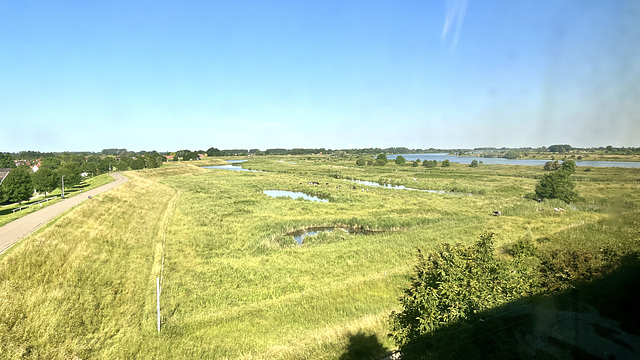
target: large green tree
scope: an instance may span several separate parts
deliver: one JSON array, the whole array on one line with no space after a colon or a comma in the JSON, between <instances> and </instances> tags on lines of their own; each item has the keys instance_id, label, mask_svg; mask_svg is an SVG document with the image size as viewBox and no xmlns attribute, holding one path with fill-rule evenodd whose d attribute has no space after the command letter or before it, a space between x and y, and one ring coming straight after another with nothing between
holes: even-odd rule
<instances>
[{"instance_id":1,"label":"large green tree","mask_svg":"<svg viewBox=\"0 0 640 360\"><path fill-rule=\"evenodd\" d=\"M82 180L81 173L81 169L79 164L73 163L67 163L57 169L57 181L61 183L62 176L64 176L64 180L65 188L74 186L79 185Z\"/></svg>"},{"instance_id":2,"label":"large green tree","mask_svg":"<svg viewBox=\"0 0 640 360\"><path fill-rule=\"evenodd\" d=\"M48 158L44 158L41 163L42 166L47 166L54 170L58 169L62 164L62 160L60 158L56 157L50 157Z\"/></svg>"},{"instance_id":3,"label":"large green tree","mask_svg":"<svg viewBox=\"0 0 640 360\"><path fill-rule=\"evenodd\" d=\"M0 168L16 168L13 157L8 153L1 153L0 151Z\"/></svg>"},{"instance_id":4,"label":"large green tree","mask_svg":"<svg viewBox=\"0 0 640 360\"><path fill-rule=\"evenodd\" d=\"M47 193L52 191L60 186L55 171L48 166L41 166L37 172L33 173L31 177L35 191Z\"/></svg>"},{"instance_id":5,"label":"large green tree","mask_svg":"<svg viewBox=\"0 0 640 360\"><path fill-rule=\"evenodd\" d=\"M406 163L406 159L402 156L400 155L396 157L395 162L398 165L402 165Z\"/></svg>"},{"instance_id":6,"label":"large green tree","mask_svg":"<svg viewBox=\"0 0 640 360\"><path fill-rule=\"evenodd\" d=\"M34 194L34 187L31 178L31 169L27 165L22 165L12 170L6 177L0 186L0 197L3 201L16 202L26 201Z\"/></svg>"}]
</instances>

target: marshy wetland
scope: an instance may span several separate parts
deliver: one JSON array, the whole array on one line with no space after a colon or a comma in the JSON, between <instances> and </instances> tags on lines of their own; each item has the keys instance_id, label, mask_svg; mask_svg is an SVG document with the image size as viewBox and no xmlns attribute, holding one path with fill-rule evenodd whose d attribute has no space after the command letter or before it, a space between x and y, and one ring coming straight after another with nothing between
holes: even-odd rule
<instances>
[{"instance_id":1,"label":"marshy wetland","mask_svg":"<svg viewBox=\"0 0 640 360\"><path fill-rule=\"evenodd\" d=\"M399 308L398 299L414 266L417 250L430 251L442 243L472 244L484 230L493 232L498 256L508 258L510 245L523 238L533 239L540 248L639 249L640 169L612 168L577 169L573 177L582 200L569 205L557 200L533 201L525 197L545 173L541 166L483 164L475 169L463 164L432 168L390 163L384 166L355 166L355 158L331 158L327 156L293 156L289 157L256 157L240 165L248 171L228 171L217 168L204 169L205 161L168 164L158 169L129 172L130 182L81 206L65 217L34 234L0 258L0 344L0 357L98 358L330 359L339 357L348 344L349 335L361 332L375 335L388 348L396 347L388 337L390 312ZM164 261L161 303L161 334L156 333L155 282L161 268L164 241ZM265 196L265 191L278 189L310 195L328 202ZM387 184L424 191L403 191L372 185ZM320 229L303 240L300 247L294 236ZM208 160L210 166L223 165L219 160Z\"/></svg>"}]
</instances>

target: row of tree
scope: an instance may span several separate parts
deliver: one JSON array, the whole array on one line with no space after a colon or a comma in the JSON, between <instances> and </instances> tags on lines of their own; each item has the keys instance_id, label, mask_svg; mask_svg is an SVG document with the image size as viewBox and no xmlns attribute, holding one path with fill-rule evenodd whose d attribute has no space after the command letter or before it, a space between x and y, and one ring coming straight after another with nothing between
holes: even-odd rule
<instances>
[{"instance_id":1,"label":"row of tree","mask_svg":"<svg viewBox=\"0 0 640 360\"><path fill-rule=\"evenodd\" d=\"M18 202L27 200L36 192L45 194L61 187L63 175L66 188L76 186L81 182L83 177L92 176L107 173L113 170L123 171L130 170L136 170L159 167L166 158L156 152L146 152L142 155L130 156L106 156L92 155L88 156L65 154L60 154L53 157L47 157L40 159L39 163L35 160L31 161L34 165L38 163L38 168L34 173L29 165L15 166L13 159L8 153L0 153L0 168L12 168L0 186L0 202Z\"/></svg>"},{"instance_id":2,"label":"row of tree","mask_svg":"<svg viewBox=\"0 0 640 360\"><path fill-rule=\"evenodd\" d=\"M10 171L0 186L0 203L9 202L11 203L29 200L34 194L34 192L47 193L61 187L63 175L64 176L65 186L70 187L77 185L82 181L81 170L76 164L68 163L56 168L48 166L44 166L34 173L28 165L22 165Z\"/></svg>"}]
</instances>

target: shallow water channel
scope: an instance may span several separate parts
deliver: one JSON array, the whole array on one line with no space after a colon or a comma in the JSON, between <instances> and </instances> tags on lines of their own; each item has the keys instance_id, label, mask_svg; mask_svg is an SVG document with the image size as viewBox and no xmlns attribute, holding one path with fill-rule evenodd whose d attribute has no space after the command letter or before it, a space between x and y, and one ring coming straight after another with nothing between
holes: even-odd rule
<instances>
[{"instance_id":1,"label":"shallow water channel","mask_svg":"<svg viewBox=\"0 0 640 360\"><path fill-rule=\"evenodd\" d=\"M301 198L305 200L313 201L318 202L329 202L329 199L324 199L314 196L309 195L302 192L298 192L282 190L263 190L264 194L271 197L289 197L294 199Z\"/></svg>"},{"instance_id":2,"label":"shallow water channel","mask_svg":"<svg viewBox=\"0 0 640 360\"><path fill-rule=\"evenodd\" d=\"M240 166L240 163L247 161L248 160L225 160L230 163L232 163L228 165L210 166L205 166L202 168L209 169L213 169L232 170L239 171L256 172L260 172L262 171L255 170L245 169Z\"/></svg>"},{"instance_id":3,"label":"shallow water channel","mask_svg":"<svg viewBox=\"0 0 640 360\"><path fill-rule=\"evenodd\" d=\"M361 235L368 234L372 233L362 230L358 230L346 228L321 227L316 228L311 228L306 230L302 230L287 234L293 236L295 241L300 245L302 245L305 237L310 236L316 235L321 232L331 232L335 230L340 230L350 234Z\"/></svg>"},{"instance_id":4,"label":"shallow water channel","mask_svg":"<svg viewBox=\"0 0 640 360\"><path fill-rule=\"evenodd\" d=\"M382 187L392 189L409 190L425 192L432 193L444 194L453 195L463 195L470 196L473 194L465 193L459 193L441 190L428 190L418 189L406 187L402 185L382 184L370 181L360 180L352 180L344 179L349 181L368 186L377 187Z\"/></svg>"}]
</instances>

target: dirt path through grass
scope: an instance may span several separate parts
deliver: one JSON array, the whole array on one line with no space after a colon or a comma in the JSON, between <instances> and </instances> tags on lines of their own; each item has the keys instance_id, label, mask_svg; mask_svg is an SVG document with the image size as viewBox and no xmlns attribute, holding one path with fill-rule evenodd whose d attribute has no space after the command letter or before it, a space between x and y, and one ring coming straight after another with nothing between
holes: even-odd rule
<instances>
[{"instance_id":1,"label":"dirt path through grass","mask_svg":"<svg viewBox=\"0 0 640 360\"><path fill-rule=\"evenodd\" d=\"M0 227L0 254L9 248L18 241L30 234L59 215L70 209L83 201L87 200L89 196L94 196L105 191L112 189L130 180L119 173L111 174L115 181L89 191L81 193L56 204L49 206L38 211L18 219L4 226Z\"/></svg>"}]
</instances>

